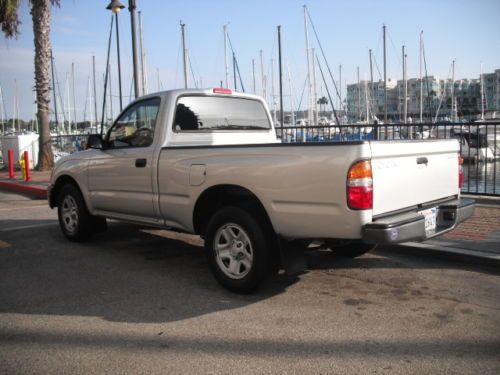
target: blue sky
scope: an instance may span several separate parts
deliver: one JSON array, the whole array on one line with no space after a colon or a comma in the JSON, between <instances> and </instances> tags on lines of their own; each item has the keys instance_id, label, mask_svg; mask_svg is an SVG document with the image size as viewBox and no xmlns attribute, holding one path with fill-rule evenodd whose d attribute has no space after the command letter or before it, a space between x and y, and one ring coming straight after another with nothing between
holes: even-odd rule
<instances>
[{"instance_id":1,"label":"blue sky","mask_svg":"<svg viewBox=\"0 0 500 375\"><path fill-rule=\"evenodd\" d=\"M199 0L169 1L137 0L138 10L142 11L149 86L151 92L157 90L157 71L164 89L182 87L182 56L180 52L180 19L186 24L189 54L197 81L205 87L217 87L224 78L223 25L227 24L246 90L252 91L252 59L256 59L257 93L261 94L259 50L263 50L265 71L270 81L272 56L277 60L276 25L282 25L284 72L290 71L295 102L299 101L306 74L306 60L303 15L303 4L307 5L334 75L338 80L338 65L342 64L342 84L356 82L356 67L360 66L361 78L369 77L368 48L372 49L379 66L382 71L382 25L387 24L388 77L401 80L401 46L404 42L407 47L409 77L418 76L419 33L423 29L428 72L441 78L447 78L452 60L456 60L456 78L477 78L482 61L484 73L500 68L500 0L399 0L360 1L230 0ZM54 8L51 35L61 95L66 102L66 76L71 72L71 64L75 63L75 86L77 119L83 120L89 78L92 74L92 55L96 56L96 70L98 90L98 113L100 118L102 102L102 86L111 13L105 9L108 0L62 0L60 8ZM12 117L13 103L17 85L21 118L31 119L33 110L33 34L28 2L23 0L21 10L21 36L12 40L3 39L0 43L0 84L3 93L7 118ZM132 72L129 11L125 8L119 15L123 92L127 97L130 93ZM113 95L118 95L116 69L116 47L113 43L111 55ZM318 92L325 94L319 73L317 72ZM286 104L289 100L288 75L285 84ZM311 29L310 34L311 46L318 49ZM117 115L118 101L113 99L114 115ZM190 76L190 87L195 84ZM376 69L373 75L378 78Z\"/></svg>"}]
</instances>

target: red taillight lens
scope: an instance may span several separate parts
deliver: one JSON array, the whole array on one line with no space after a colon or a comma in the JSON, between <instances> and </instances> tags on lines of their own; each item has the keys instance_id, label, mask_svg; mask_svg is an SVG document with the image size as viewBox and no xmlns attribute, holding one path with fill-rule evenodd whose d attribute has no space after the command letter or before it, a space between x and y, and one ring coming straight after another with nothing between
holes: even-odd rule
<instances>
[{"instance_id":1,"label":"red taillight lens","mask_svg":"<svg viewBox=\"0 0 500 375\"><path fill-rule=\"evenodd\" d=\"M371 164L370 161L365 160L353 164L349 170L347 178L347 203L349 208L357 210L372 209L373 207L373 185Z\"/></svg>"},{"instance_id":2,"label":"red taillight lens","mask_svg":"<svg viewBox=\"0 0 500 375\"><path fill-rule=\"evenodd\" d=\"M232 90L231 89L223 88L214 88L213 91L213 93L222 94L232 94Z\"/></svg>"},{"instance_id":3,"label":"red taillight lens","mask_svg":"<svg viewBox=\"0 0 500 375\"><path fill-rule=\"evenodd\" d=\"M347 196L349 208L358 210L371 209L373 206L373 186L348 186L347 191L348 196Z\"/></svg>"},{"instance_id":4,"label":"red taillight lens","mask_svg":"<svg viewBox=\"0 0 500 375\"><path fill-rule=\"evenodd\" d=\"M462 188L464 181L463 164L463 158L458 153L458 184L459 188Z\"/></svg>"}]
</instances>

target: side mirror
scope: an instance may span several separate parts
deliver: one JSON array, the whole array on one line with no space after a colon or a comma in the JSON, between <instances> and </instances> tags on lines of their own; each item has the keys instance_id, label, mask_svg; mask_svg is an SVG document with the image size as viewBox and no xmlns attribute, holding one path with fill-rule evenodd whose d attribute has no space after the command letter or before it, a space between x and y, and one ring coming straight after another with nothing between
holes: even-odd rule
<instances>
[{"instance_id":1,"label":"side mirror","mask_svg":"<svg viewBox=\"0 0 500 375\"><path fill-rule=\"evenodd\" d=\"M99 134L92 134L90 135L89 135L87 140L87 144L86 148L89 149L102 149L103 147L103 140L101 135Z\"/></svg>"}]
</instances>

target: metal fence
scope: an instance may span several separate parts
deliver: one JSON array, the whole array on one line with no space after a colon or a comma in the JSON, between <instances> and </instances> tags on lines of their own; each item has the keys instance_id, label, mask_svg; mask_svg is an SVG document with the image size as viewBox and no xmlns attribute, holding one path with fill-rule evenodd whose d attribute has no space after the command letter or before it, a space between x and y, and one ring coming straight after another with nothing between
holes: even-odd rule
<instances>
[{"instance_id":1,"label":"metal fence","mask_svg":"<svg viewBox=\"0 0 500 375\"><path fill-rule=\"evenodd\" d=\"M77 134L75 135L64 135L52 136L51 138L53 149L54 157L56 161L63 156L76 152L85 150L88 134Z\"/></svg>"},{"instance_id":2,"label":"metal fence","mask_svg":"<svg viewBox=\"0 0 500 375\"><path fill-rule=\"evenodd\" d=\"M500 196L500 122L482 123L431 124L359 125L297 126L285 126L276 128L278 137L284 142L338 142L368 140L384 140L433 139L445 139L454 138L459 141L461 155L464 159L463 167L465 180L462 191L466 193L482 195ZM79 135L63 135L52 137L52 143L55 150L56 158L85 149L88 135L77 134Z\"/></svg>"},{"instance_id":3,"label":"metal fence","mask_svg":"<svg viewBox=\"0 0 500 375\"><path fill-rule=\"evenodd\" d=\"M284 142L336 142L374 140L385 140L436 139L447 139L454 138L458 140L460 145L460 153L464 161L463 165L465 181L462 191L469 194L500 196L500 122L485 122L483 123L454 123L432 124L348 125L304 126L286 126L277 128L277 135Z\"/></svg>"}]
</instances>

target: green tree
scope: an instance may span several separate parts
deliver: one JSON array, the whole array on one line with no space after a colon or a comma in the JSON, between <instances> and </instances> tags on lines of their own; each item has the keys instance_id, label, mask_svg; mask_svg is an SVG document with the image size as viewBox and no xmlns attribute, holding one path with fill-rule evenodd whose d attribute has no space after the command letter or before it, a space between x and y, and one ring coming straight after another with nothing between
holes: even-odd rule
<instances>
[{"instance_id":1,"label":"green tree","mask_svg":"<svg viewBox=\"0 0 500 375\"><path fill-rule=\"evenodd\" d=\"M54 165L54 159L51 142L49 122L50 82L49 74L51 45L50 38L51 6L59 6L60 0L28 0L33 23L33 28L35 52L34 63L36 97L38 110L37 116L40 127L38 170L50 170ZM22 0L0 0L0 24L2 31L7 38L11 38L15 37L20 33L19 28L21 24L19 17L19 8Z\"/></svg>"}]
</instances>

